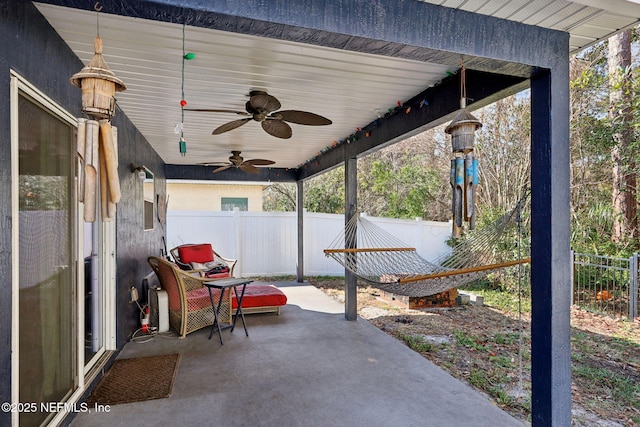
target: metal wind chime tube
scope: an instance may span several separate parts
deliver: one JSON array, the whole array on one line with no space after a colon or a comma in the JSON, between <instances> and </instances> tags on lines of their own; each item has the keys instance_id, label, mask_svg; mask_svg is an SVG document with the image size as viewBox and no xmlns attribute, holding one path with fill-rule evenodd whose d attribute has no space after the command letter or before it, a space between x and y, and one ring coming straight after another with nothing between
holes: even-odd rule
<instances>
[{"instance_id":1,"label":"metal wind chime tube","mask_svg":"<svg viewBox=\"0 0 640 427\"><path fill-rule=\"evenodd\" d=\"M462 65L461 72L461 90L460 109L445 131L451 135L452 150L454 157L451 161L450 181L452 188L452 210L453 222L452 235L456 237L461 237L464 222L468 222L470 231L475 228L476 213L475 204L476 189L478 184L478 160L473 154L475 133L482 125L466 108L466 94L465 69Z\"/></svg>"}]
</instances>

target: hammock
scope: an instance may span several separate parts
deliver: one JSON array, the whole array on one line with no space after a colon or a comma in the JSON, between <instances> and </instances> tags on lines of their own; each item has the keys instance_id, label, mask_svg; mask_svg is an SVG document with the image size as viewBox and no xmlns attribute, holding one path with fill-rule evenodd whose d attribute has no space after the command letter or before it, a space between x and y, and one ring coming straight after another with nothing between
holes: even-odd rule
<instances>
[{"instance_id":1,"label":"hammock","mask_svg":"<svg viewBox=\"0 0 640 427\"><path fill-rule=\"evenodd\" d=\"M486 227L476 230L453 246L451 252L430 262L422 258L414 248L409 247L394 236L357 213L349 220L344 229L324 251L326 256L333 258L349 271L379 289L398 295L417 297L433 295L481 278L498 269L529 262L530 258L513 257L506 260L505 254L513 251L495 250L501 246L505 231L513 229L519 216L520 201L516 208L498 219Z\"/></svg>"}]
</instances>

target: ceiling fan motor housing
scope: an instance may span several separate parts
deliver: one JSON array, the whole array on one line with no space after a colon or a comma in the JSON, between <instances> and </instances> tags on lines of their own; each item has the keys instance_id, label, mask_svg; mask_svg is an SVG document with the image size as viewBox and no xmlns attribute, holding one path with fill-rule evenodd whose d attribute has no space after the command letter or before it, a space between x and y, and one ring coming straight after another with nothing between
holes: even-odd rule
<instances>
[{"instance_id":1,"label":"ceiling fan motor housing","mask_svg":"<svg viewBox=\"0 0 640 427\"><path fill-rule=\"evenodd\" d=\"M319 126L332 124L331 120L317 114L304 111L294 110L290 110L276 111L281 108L281 104L274 96L270 95L263 91L250 91L250 98L245 104L246 112L222 109L186 109L193 111L203 111L233 113L249 117L232 121L224 124L216 128L211 134L218 135L240 127L252 120L261 123L263 130L274 137L285 139L291 138L292 134L292 129L287 122L303 125Z\"/></svg>"}]
</instances>

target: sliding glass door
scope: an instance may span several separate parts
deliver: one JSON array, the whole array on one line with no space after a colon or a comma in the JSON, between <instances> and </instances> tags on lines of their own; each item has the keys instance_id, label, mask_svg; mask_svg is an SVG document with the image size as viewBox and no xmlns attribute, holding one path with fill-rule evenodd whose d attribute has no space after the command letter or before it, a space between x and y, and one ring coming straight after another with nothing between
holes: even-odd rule
<instances>
[{"instance_id":1,"label":"sliding glass door","mask_svg":"<svg viewBox=\"0 0 640 427\"><path fill-rule=\"evenodd\" d=\"M77 120L12 70L11 75L12 212L14 220L12 228L12 307L14 323L12 330L12 385L12 403L35 403L38 407L35 412L22 411L12 415L12 426L36 426L60 423L67 414L63 411L44 412L45 404L76 403L81 398L87 383L93 379L104 365L115 345L115 221L102 222L98 212L97 222L83 222L83 206L78 197L78 174L81 157L77 152Z\"/></svg>"},{"instance_id":2,"label":"sliding glass door","mask_svg":"<svg viewBox=\"0 0 640 427\"><path fill-rule=\"evenodd\" d=\"M34 99L22 92L18 96L18 137L19 283L19 402L64 402L77 386L77 299L75 225L76 220L74 127L50 112ZM20 426L38 425L48 417L48 412L20 413Z\"/></svg>"}]
</instances>

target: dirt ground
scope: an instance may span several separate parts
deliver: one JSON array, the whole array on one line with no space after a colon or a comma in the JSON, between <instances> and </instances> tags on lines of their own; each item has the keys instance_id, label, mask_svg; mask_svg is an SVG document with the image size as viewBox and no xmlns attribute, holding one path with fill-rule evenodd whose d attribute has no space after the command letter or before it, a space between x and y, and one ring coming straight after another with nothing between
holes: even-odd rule
<instances>
[{"instance_id":1,"label":"dirt ground","mask_svg":"<svg viewBox=\"0 0 640 427\"><path fill-rule=\"evenodd\" d=\"M377 289L358 286L358 314L386 333L402 341L426 358L447 371L452 375L486 394L498 405L518 419L529 422L531 409L530 394L531 385L530 370L530 320L528 316L502 312L494 307L469 305L448 309L432 309L428 311L409 310L382 300ZM640 425L640 323L616 320L572 308L572 425L577 426L625 426ZM343 280L310 278L310 282L335 299L344 302Z\"/></svg>"}]
</instances>

